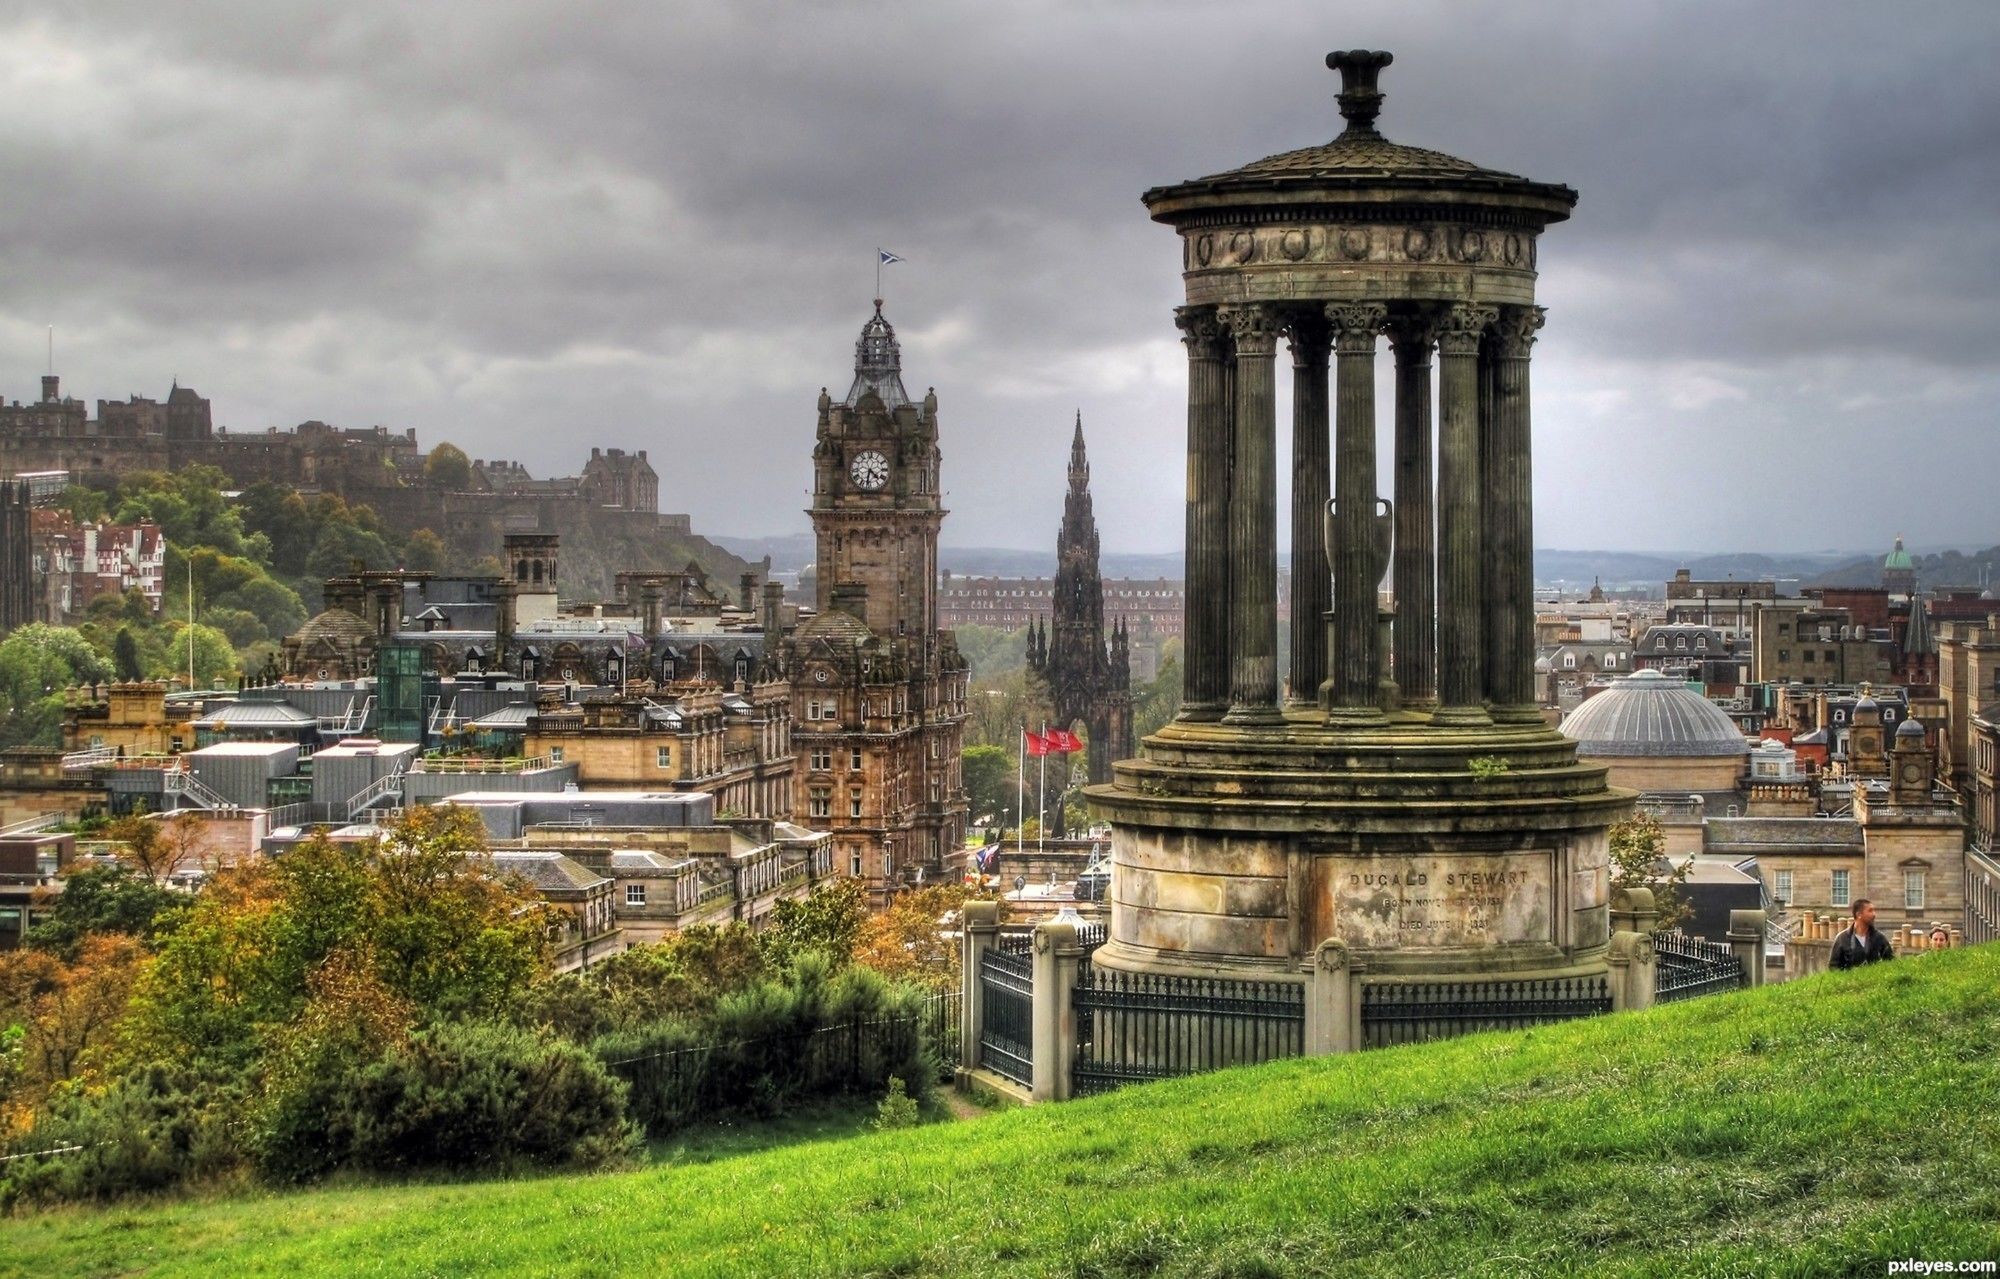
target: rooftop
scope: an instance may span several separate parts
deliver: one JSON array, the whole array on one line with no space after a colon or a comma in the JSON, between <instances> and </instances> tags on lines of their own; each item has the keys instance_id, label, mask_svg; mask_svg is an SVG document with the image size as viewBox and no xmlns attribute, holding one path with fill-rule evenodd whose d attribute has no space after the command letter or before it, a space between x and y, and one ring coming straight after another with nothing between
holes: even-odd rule
<instances>
[{"instance_id":1,"label":"rooftop","mask_svg":"<svg viewBox=\"0 0 2000 1279\"><path fill-rule=\"evenodd\" d=\"M1751 746L1738 727L1721 708L1684 684L1650 669L1614 680L1608 688L1585 701L1563 719L1561 731L1578 742L1579 756L1622 758L1645 757L1673 758L1747 756Z\"/></svg>"}]
</instances>

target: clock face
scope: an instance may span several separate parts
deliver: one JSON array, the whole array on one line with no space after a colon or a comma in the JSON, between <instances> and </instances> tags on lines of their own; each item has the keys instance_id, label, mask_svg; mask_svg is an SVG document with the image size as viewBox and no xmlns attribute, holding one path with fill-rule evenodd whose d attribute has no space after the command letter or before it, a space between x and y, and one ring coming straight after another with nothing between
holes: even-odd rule
<instances>
[{"instance_id":1,"label":"clock face","mask_svg":"<svg viewBox=\"0 0 2000 1279\"><path fill-rule=\"evenodd\" d=\"M887 458L879 451L870 450L861 453L853 458L850 468L851 477L858 487L867 491L877 491L885 486L889 477L889 466Z\"/></svg>"}]
</instances>

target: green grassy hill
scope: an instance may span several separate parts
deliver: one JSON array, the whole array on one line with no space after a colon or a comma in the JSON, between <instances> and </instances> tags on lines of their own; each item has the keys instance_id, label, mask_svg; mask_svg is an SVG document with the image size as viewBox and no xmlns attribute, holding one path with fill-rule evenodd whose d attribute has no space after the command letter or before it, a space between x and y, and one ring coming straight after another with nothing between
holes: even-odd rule
<instances>
[{"instance_id":1,"label":"green grassy hill","mask_svg":"<svg viewBox=\"0 0 2000 1279\"><path fill-rule=\"evenodd\" d=\"M1106 1098L677 1167L590 1177L358 1189L46 1213L0 1222L0 1272L39 1275L894 1275L1117 1276L1761 1274L1885 1274L1887 1259L2000 1260L2000 945L1595 1021L1340 1058L1292 1062L1127 1090Z\"/></svg>"}]
</instances>

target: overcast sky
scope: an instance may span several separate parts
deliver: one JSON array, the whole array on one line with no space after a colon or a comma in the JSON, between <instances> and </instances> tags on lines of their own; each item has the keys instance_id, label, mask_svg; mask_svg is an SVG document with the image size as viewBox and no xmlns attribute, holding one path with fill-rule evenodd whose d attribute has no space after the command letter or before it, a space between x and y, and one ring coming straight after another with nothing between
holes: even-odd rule
<instances>
[{"instance_id":1,"label":"overcast sky","mask_svg":"<svg viewBox=\"0 0 2000 1279\"><path fill-rule=\"evenodd\" d=\"M1387 47L1385 134L1581 191L1576 217L1543 237L1540 296L1551 312L1534 360L1538 544L1668 550L1878 548L1900 530L1917 546L1999 542L2000 270L2000 4L1965 3L1212 3L608 4L349 0L308 17L302 4L0 3L0 392L32 399L51 322L66 392L94 400L193 384L228 428L381 423L549 474L575 473L591 444L651 450L664 508L691 511L698 530L742 535L801 531L818 388L844 390L880 244L909 259L883 278L912 393L938 388L952 544L1053 545L1072 414L1083 412L1105 546L1167 551L1181 544L1185 365L1173 325L1179 248L1138 203L1144 189L1330 138L1339 130L1326 49Z\"/></svg>"}]
</instances>

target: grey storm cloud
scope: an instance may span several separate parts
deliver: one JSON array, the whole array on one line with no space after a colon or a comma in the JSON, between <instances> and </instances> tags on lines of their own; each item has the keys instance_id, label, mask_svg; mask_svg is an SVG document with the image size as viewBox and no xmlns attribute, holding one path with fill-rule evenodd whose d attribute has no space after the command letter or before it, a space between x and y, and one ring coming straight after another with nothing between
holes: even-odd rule
<instances>
[{"instance_id":1,"label":"grey storm cloud","mask_svg":"<svg viewBox=\"0 0 2000 1279\"><path fill-rule=\"evenodd\" d=\"M1893 6L1859 2L1689 3L824 4L355 3L1 4L0 391L30 394L52 322L66 389L86 397L160 394L173 376L211 396L229 428L379 422L549 473L572 473L591 444L651 449L664 501L707 531L753 534L800 529L817 389L845 382L881 244L907 257L883 279L912 387L936 385L942 406L950 544L1052 544L1071 413L1083 411L1107 547L1168 550L1179 544L1183 362L1171 322L1179 252L1137 202L1142 189L1329 138L1337 129L1327 48L1392 48L1383 128L1391 137L1580 189L1578 214L1545 237L1542 294L1552 313L1536 355L1538 533L1543 545L1673 549L1873 547L1900 530L1918 544L2000 541L1987 498L2000 454L1994 191L2000 190L2000 12L1987 0Z\"/></svg>"}]
</instances>

